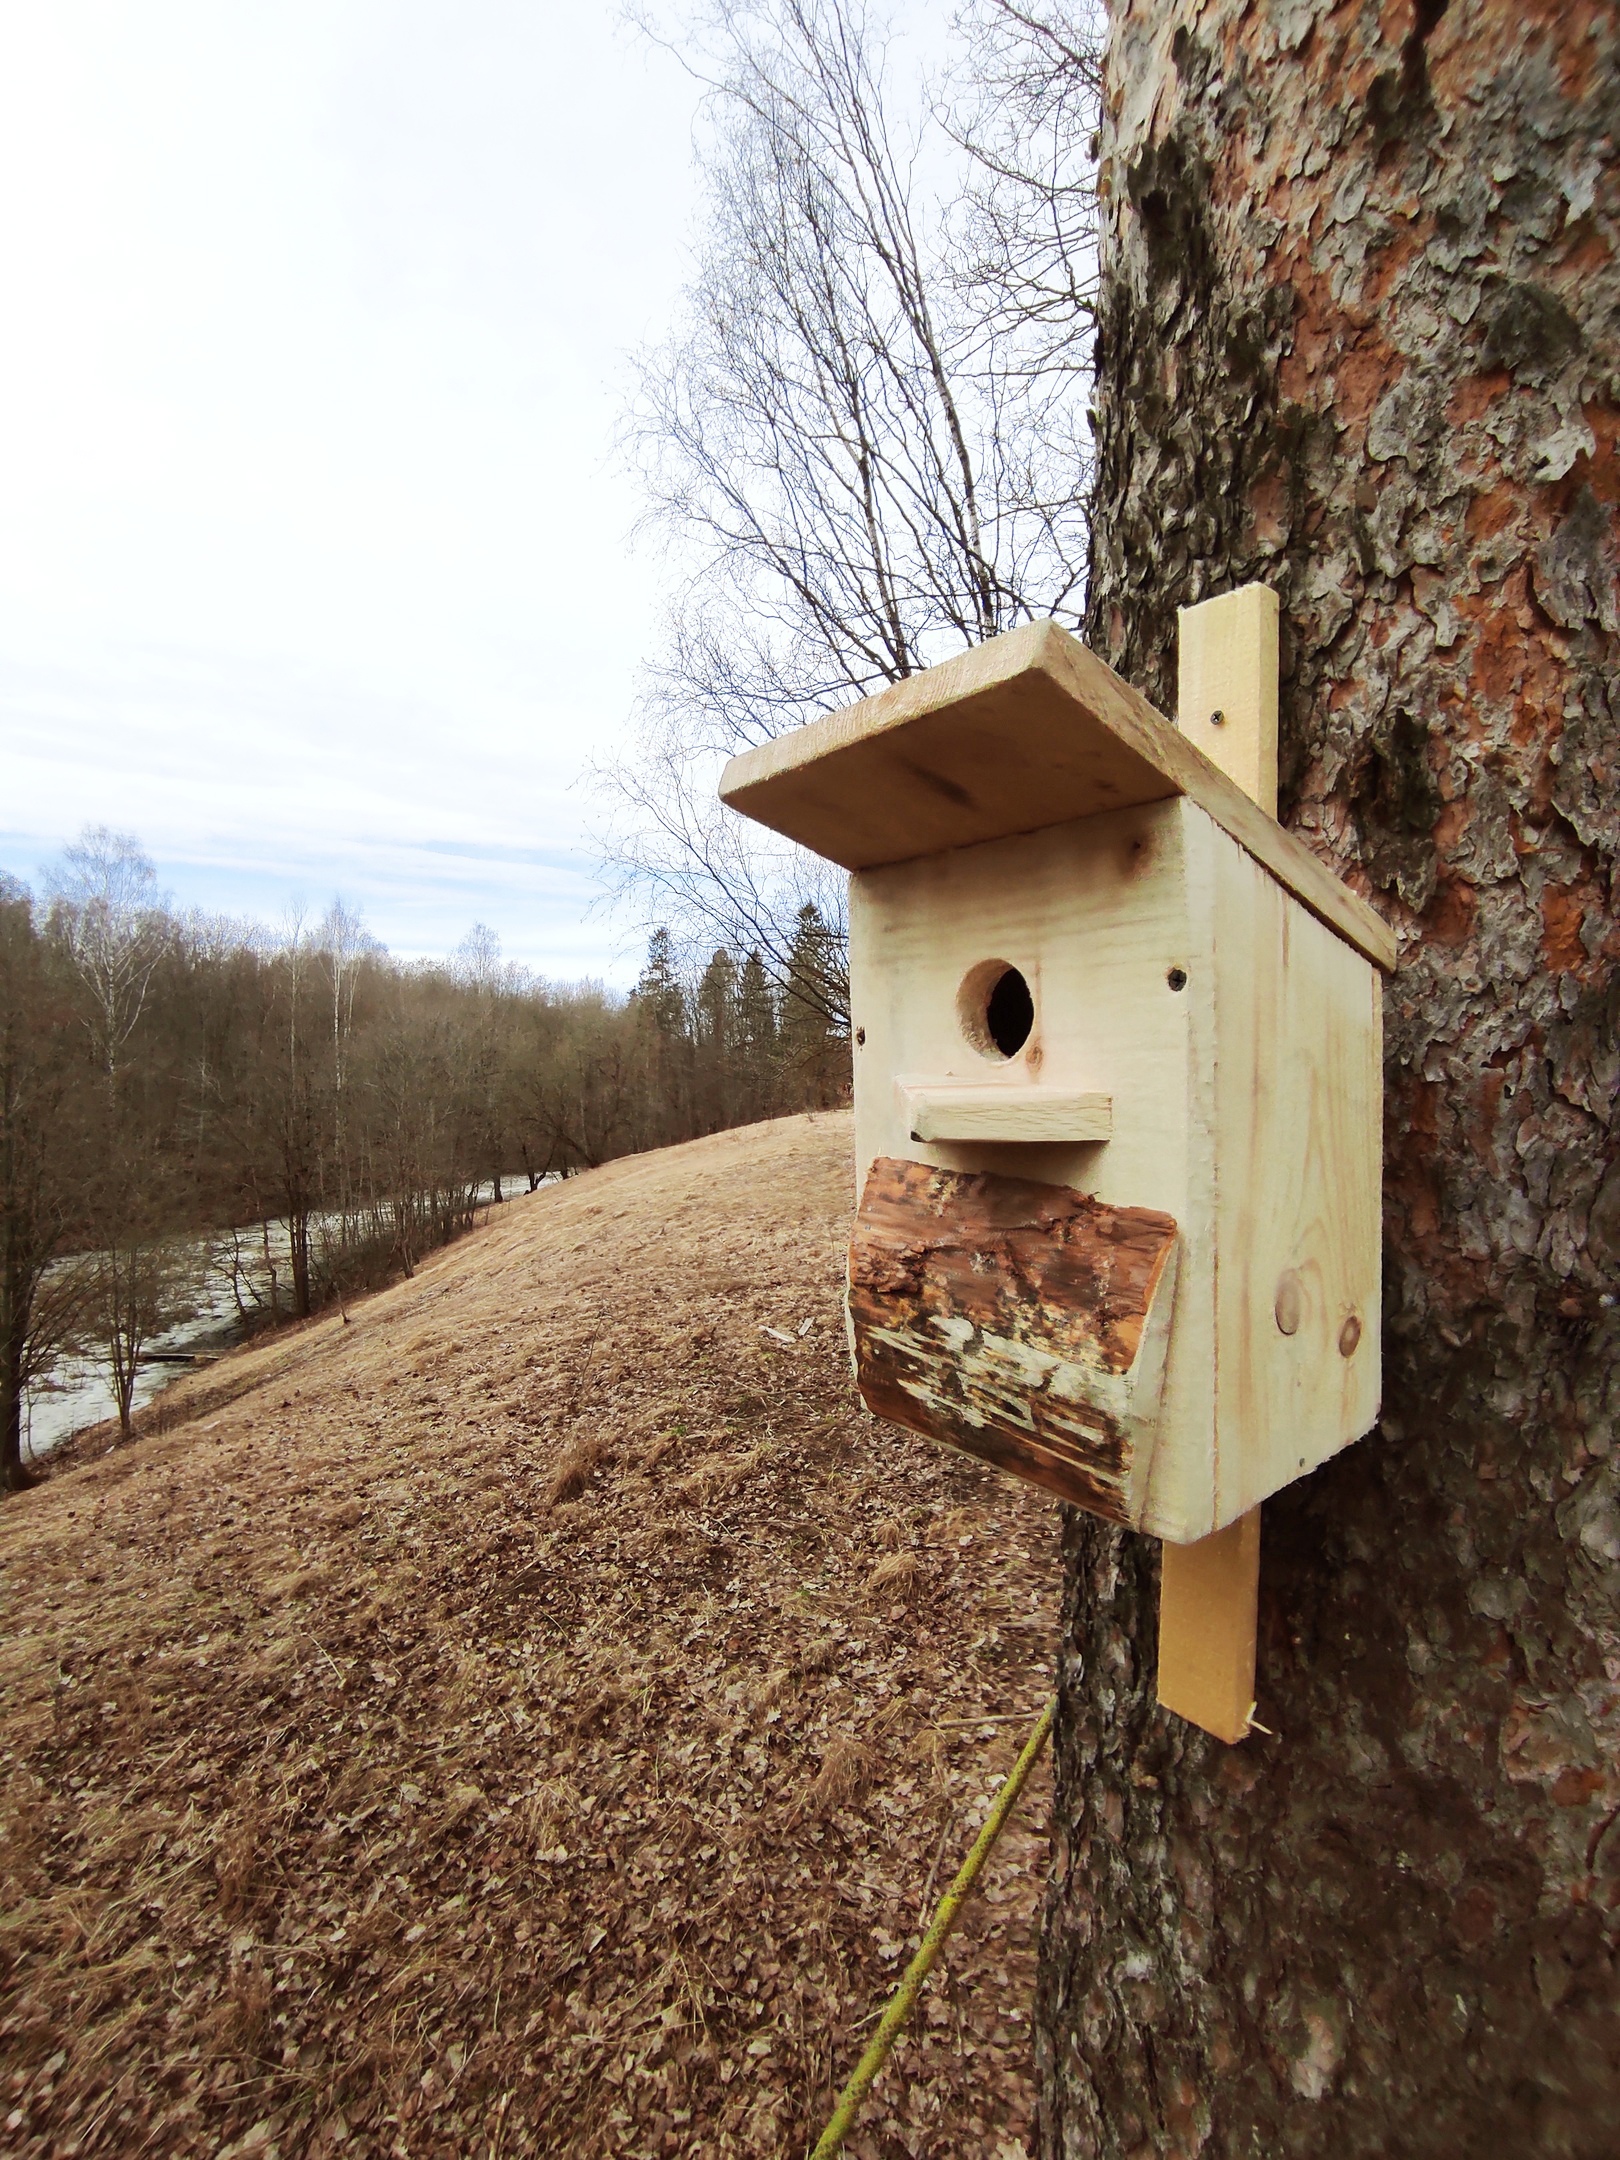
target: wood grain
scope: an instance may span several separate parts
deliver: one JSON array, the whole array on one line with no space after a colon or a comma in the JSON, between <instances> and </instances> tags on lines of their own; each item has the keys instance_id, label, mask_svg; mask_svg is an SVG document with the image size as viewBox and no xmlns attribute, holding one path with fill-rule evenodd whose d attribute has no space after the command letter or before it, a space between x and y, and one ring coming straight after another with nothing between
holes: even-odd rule
<instances>
[{"instance_id":1,"label":"wood grain","mask_svg":"<svg viewBox=\"0 0 1620 2160\"><path fill-rule=\"evenodd\" d=\"M1194 803L1174 797L1133 810L856 875L850 886L858 1191L874 1158L907 1156L956 1172L995 1171L1075 1188L1116 1206L1163 1210L1182 1231L1176 1305L1156 1437L1138 1465L1136 1527L1178 1543L1202 1538L1365 1433L1378 1406L1380 984L1359 953L1306 913ZM1106 1094L1113 1126L1108 1142L913 1139L906 1092L912 1085ZM962 989L992 957L1020 969L1030 988L1036 1014L1028 1043L1010 1061L986 1058L962 1023ZM1298 1275L1299 1319L1291 1336L1275 1324L1276 1285L1285 1271ZM1348 1359L1338 1345L1353 1314L1361 1337Z\"/></svg>"},{"instance_id":2,"label":"wood grain","mask_svg":"<svg viewBox=\"0 0 1620 2160\"><path fill-rule=\"evenodd\" d=\"M1264 813L1276 817L1278 782L1278 683L1280 616L1278 597L1268 586L1251 583L1178 611L1178 682L1177 725L1184 738L1232 780Z\"/></svg>"},{"instance_id":3,"label":"wood grain","mask_svg":"<svg viewBox=\"0 0 1620 2160\"><path fill-rule=\"evenodd\" d=\"M922 1085L902 1082L901 1096L911 1138L923 1142L999 1141L1032 1144L1097 1143L1109 1140L1113 1129L1112 1106L1107 1094L1034 1085Z\"/></svg>"},{"instance_id":4,"label":"wood grain","mask_svg":"<svg viewBox=\"0 0 1620 2160\"><path fill-rule=\"evenodd\" d=\"M720 795L729 806L853 871L895 863L1182 795L1195 802L1320 919L1383 969L1395 966L1395 935L1365 902L1092 652L1049 621L1021 627L848 708L733 758L721 776Z\"/></svg>"},{"instance_id":5,"label":"wood grain","mask_svg":"<svg viewBox=\"0 0 1620 2160\"><path fill-rule=\"evenodd\" d=\"M1173 1284L1176 1223L1159 1210L1113 1207L1070 1189L992 1173L964 1174L883 1156L873 1163L866 1181L850 1251L849 1304L860 1392L877 1415L970 1451L1111 1520L1130 1521L1139 1451L1156 1418Z\"/></svg>"},{"instance_id":6,"label":"wood grain","mask_svg":"<svg viewBox=\"0 0 1620 2160\"><path fill-rule=\"evenodd\" d=\"M1246 1737L1255 1697L1261 1509L1256 1505L1209 1536L1186 1544L1165 1542L1161 1555L1157 1696L1161 1705L1232 1745ZM1269 815L1276 816L1278 771L1279 604L1274 592L1252 583L1178 611L1178 724L1185 735ZM1233 1327L1232 1300L1218 1311L1215 1384L1220 1387L1222 1347L1235 1334L1244 1373L1252 1378L1255 1361L1243 1355L1254 1326L1246 1308ZM1287 1328L1275 1298L1272 1305L1282 1334L1297 1334L1302 1298L1290 1297ZM1239 1030L1251 1054L1242 1069L1253 1072L1253 1031L1240 1016ZM1218 1424L1218 1431L1253 1411L1240 1402ZM1245 1434L1234 1434L1244 1458L1254 1454ZM1246 1249L1238 1258L1245 1271L1245 1308L1250 1289ZM1269 1095L1249 1110L1267 1114L1273 1107ZM1223 1461L1217 1451L1217 1507ZM1286 1270L1285 1281L1297 1286L1297 1273Z\"/></svg>"},{"instance_id":7,"label":"wood grain","mask_svg":"<svg viewBox=\"0 0 1620 2160\"><path fill-rule=\"evenodd\" d=\"M1165 1545L1162 1552L1157 1698L1161 1705L1231 1745L1248 1737L1256 1690L1257 1609L1262 1512L1257 1506L1214 1535L1185 1546Z\"/></svg>"}]
</instances>

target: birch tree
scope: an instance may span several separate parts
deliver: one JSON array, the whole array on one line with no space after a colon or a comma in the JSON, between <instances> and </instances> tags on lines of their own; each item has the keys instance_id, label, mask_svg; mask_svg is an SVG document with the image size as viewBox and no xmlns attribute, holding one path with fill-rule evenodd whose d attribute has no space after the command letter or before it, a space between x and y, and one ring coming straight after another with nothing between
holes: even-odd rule
<instances>
[{"instance_id":1,"label":"birch tree","mask_svg":"<svg viewBox=\"0 0 1620 2160\"><path fill-rule=\"evenodd\" d=\"M631 434L649 496L649 522L685 570L660 654L648 671L640 749L611 775L620 808L612 853L657 920L696 924L710 945L761 952L786 982L800 909L841 919L836 888L792 854L761 850L714 809L713 778L723 756L880 688L1036 614L1077 617L1084 546L1082 438L1056 429L1023 326L975 302L960 268L970 158L933 117L919 81L895 66L885 28L856 0L763 0L717 6L687 18L676 45L709 92L701 154L706 223L695 276L673 335L643 357Z\"/></svg>"},{"instance_id":2,"label":"birch tree","mask_svg":"<svg viewBox=\"0 0 1620 2160\"><path fill-rule=\"evenodd\" d=\"M135 837L95 825L64 850L60 868L51 878L52 919L86 991L88 1022L98 1063L111 1084L115 1083L125 1048L143 1013L154 973L166 947L168 925L154 867Z\"/></svg>"}]
</instances>

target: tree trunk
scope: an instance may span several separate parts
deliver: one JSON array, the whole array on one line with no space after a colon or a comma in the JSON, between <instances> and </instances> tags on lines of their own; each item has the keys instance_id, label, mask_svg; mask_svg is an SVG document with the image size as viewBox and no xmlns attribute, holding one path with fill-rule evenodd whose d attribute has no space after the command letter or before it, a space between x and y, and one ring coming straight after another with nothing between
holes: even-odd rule
<instances>
[{"instance_id":1,"label":"tree trunk","mask_svg":"<svg viewBox=\"0 0 1620 2160\"><path fill-rule=\"evenodd\" d=\"M112 1281L107 1351L121 1438L126 1441L133 1439L132 1401L137 1375L141 1333L138 1310L140 1261L138 1249L132 1247L128 1254L128 1278L120 1287L119 1276L126 1257L115 1248L108 1255Z\"/></svg>"},{"instance_id":2,"label":"tree trunk","mask_svg":"<svg viewBox=\"0 0 1620 2160\"><path fill-rule=\"evenodd\" d=\"M1038 2011L1043 2155L1610 2155L1620 2114L1620 1520L1616 949L1614 862L1620 818L1615 142L1620 133L1613 9L1590 0L1398 0L1383 10L1322 0L1121 0L1108 50L1092 643L1164 709L1174 710L1175 607L1259 578L1283 603L1282 816L1400 926L1404 958L1388 993L1385 1414L1378 1432L1264 1508L1259 1735L1229 1750L1154 1707L1156 1546L1078 1514L1069 1521L1054 1850Z\"/></svg>"},{"instance_id":3,"label":"tree trunk","mask_svg":"<svg viewBox=\"0 0 1620 2160\"><path fill-rule=\"evenodd\" d=\"M310 1255L310 1214L307 1202L289 1189L288 1199L287 1232L295 1312L298 1317L308 1317L312 1310L312 1289Z\"/></svg>"},{"instance_id":4,"label":"tree trunk","mask_svg":"<svg viewBox=\"0 0 1620 2160\"><path fill-rule=\"evenodd\" d=\"M22 1433L25 1398L21 1344L0 1339L0 1492L21 1491L35 1481L22 1460Z\"/></svg>"}]
</instances>

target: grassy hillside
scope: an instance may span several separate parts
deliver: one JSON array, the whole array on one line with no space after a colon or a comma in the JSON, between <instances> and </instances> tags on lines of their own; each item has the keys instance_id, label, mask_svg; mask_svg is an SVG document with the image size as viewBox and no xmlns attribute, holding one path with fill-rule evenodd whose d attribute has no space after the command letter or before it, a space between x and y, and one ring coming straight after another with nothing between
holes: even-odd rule
<instances>
[{"instance_id":1,"label":"grassy hillside","mask_svg":"<svg viewBox=\"0 0 1620 2160\"><path fill-rule=\"evenodd\" d=\"M766 1124L620 1163L510 1204L404 1286L220 1365L166 1397L173 1429L55 1478L0 1508L0 1863L0 2146L14 2155L801 2154L942 1884L1047 1692L1057 1573L1055 1510L967 1462L863 1417L852 1398L839 1307L851 1180L847 1115ZM1045 1785L1035 1788L850 2150L858 2154L1015 2155L1026 2148L1033 1924L1044 1867Z\"/></svg>"}]
</instances>

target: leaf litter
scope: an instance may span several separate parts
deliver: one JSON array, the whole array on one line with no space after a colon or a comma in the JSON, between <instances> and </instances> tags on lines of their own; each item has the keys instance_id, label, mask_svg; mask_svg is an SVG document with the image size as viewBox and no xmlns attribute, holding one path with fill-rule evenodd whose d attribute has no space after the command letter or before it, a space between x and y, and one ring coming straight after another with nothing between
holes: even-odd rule
<instances>
[{"instance_id":1,"label":"leaf litter","mask_svg":"<svg viewBox=\"0 0 1620 2160\"><path fill-rule=\"evenodd\" d=\"M971 1461L866 1418L852 1396L839 1304L850 1195L850 1119L843 1113L779 1121L622 1162L508 1204L403 1285L235 1356L161 1397L163 1431L69 1468L0 1510L0 1866L0 2146L17 2156L202 2154L249 2160L305 2155L789 2155L805 2151L1049 1690L1058 1575L1057 1510ZM1050 1788L1043 1769L1010 1826L847 2150L858 2160L1026 2151L1034 2105L1029 2017Z\"/></svg>"}]
</instances>

